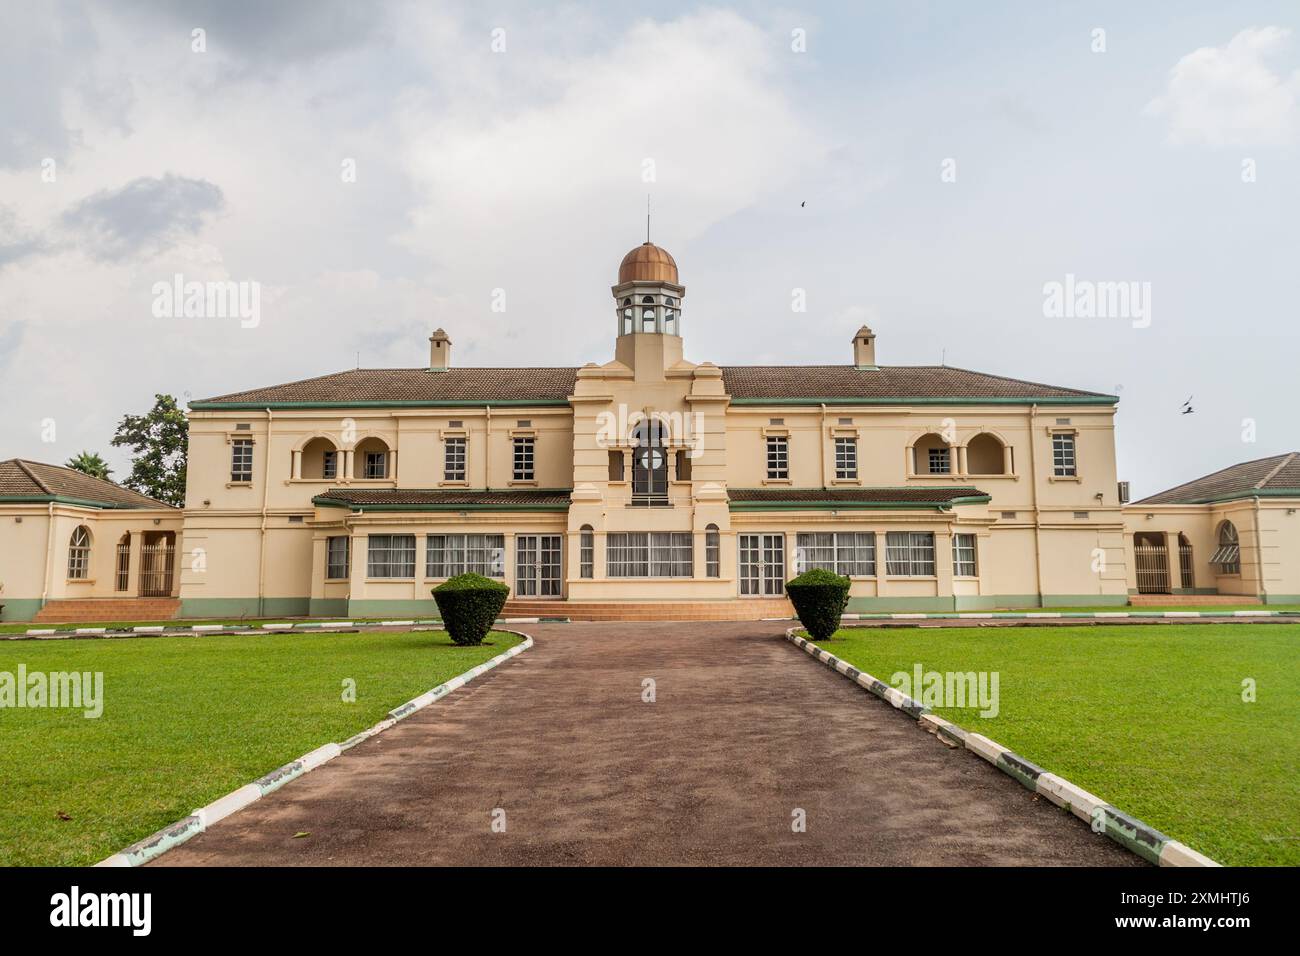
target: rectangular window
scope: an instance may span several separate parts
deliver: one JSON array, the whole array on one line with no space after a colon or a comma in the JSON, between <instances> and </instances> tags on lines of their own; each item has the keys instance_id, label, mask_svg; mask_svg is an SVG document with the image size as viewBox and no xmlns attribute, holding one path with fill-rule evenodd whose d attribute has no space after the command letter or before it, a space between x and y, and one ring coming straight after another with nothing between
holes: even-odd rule
<instances>
[{"instance_id":1,"label":"rectangular window","mask_svg":"<svg viewBox=\"0 0 1300 956\"><path fill-rule=\"evenodd\" d=\"M607 534L606 539L607 563L607 577L691 577L693 573L693 535L689 532L627 532Z\"/></svg>"},{"instance_id":2,"label":"rectangular window","mask_svg":"<svg viewBox=\"0 0 1300 956\"><path fill-rule=\"evenodd\" d=\"M952 538L953 572L954 576L963 577L974 577L978 576L977 561L976 534L954 534Z\"/></svg>"},{"instance_id":3,"label":"rectangular window","mask_svg":"<svg viewBox=\"0 0 1300 956\"><path fill-rule=\"evenodd\" d=\"M387 477L387 462L388 456L387 452L365 452L364 476L368 479L383 479Z\"/></svg>"},{"instance_id":4,"label":"rectangular window","mask_svg":"<svg viewBox=\"0 0 1300 956\"><path fill-rule=\"evenodd\" d=\"M415 578L415 535L369 535L368 540L368 553L367 576L371 578Z\"/></svg>"},{"instance_id":5,"label":"rectangular window","mask_svg":"<svg viewBox=\"0 0 1300 956\"><path fill-rule=\"evenodd\" d=\"M844 480L857 479L858 473L857 439L849 437L840 437L835 439L835 475L837 479Z\"/></svg>"},{"instance_id":6,"label":"rectangular window","mask_svg":"<svg viewBox=\"0 0 1300 956\"><path fill-rule=\"evenodd\" d=\"M797 565L800 571L822 568L845 576L872 576L876 574L875 532L816 532L797 534Z\"/></svg>"},{"instance_id":7,"label":"rectangular window","mask_svg":"<svg viewBox=\"0 0 1300 956\"><path fill-rule=\"evenodd\" d=\"M720 578L720 532L710 527L706 532L706 576L710 578Z\"/></svg>"},{"instance_id":8,"label":"rectangular window","mask_svg":"<svg viewBox=\"0 0 1300 956\"><path fill-rule=\"evenodd\" d=\"M1053 474L1058 477L1073 477L1077 476L1075 438L1073 434L1054 434L1053 439Z\"/></svg>"},{"instance_id":9,"label":"rectangular window","mask_svg":"<svg viewBox=\"0 0 1300 956\"><path fill-rule=\"evenodd\" d=\"M886 537L887 553L887 574L897 576L934 576L935 569L934 535L930 532L888 532Z\"/></svg>"},{"instance_id":10,"label":"rectangular window","mask_svg":"<svg viewBox=\"0 0 1300 956\"><path fill-rule=\"evenodd\" d=\"M789 479L788 440L787 436L768 436L767 441L767 479Z\"/></svg>"},{"instance_id":11,"label":"rectangular window","mask_svg":"<svg viewBox=\"0 0 1300 956\"><path fill-rule=\"evenodd\" d=\"M608 480L612 482L621 482L625 480L625 453L621 450L610 450L608 453Z\"/></svg>"},{"instance_id":12,"label":"rectangular window","mask_svg":"<svg viewBox=\"0 0 1300 956\"><path fill-rule=\"evenodd\" d=\"M513 443L513 481L530 481L535 479L535 439L530 437L516 437Z\"/></svg>"},{"instance_id":13,"label":"rectangular window","mask_svg":"<svg viewBox=\"0 0 1300 956\"><path fill-rule=\"evenodd\" d=\"M350 538L346 536L332 536L327 539L327 557L326 578L330 580L341 580L350 578Z\"/></svg>"},{"instance_id":14,"label":"rectangular window","mask_svg":"<svg viewBox=\"0 0 1300 956\"><path fill-rule=\"evenodd\" d=\"M928 450L928 474L950 474L950 449L946 447L933 447Z\"/></svg>"},{"instance_id":15,"label":"rectangular window","mask_svg":"<svg viewBox=\"0 0 1300 956\"><path fill-rule=\"evenodd\" d=\"M234 439L231 444L231 483L252 482L253 460L253 441L249 439Z\"/></svg>"},{"instance_id":16,"label":"rectangular window","mask_svg":"<svg viewBox=\"0 0 1300 956\"><path fill-rule=\"evenodd\" d=\"M426 537L426 578L448 578L465 573L474 573L488 577L505 578L505 553L504 534L431 534Z\"/></svg>"},{"instance_id":17,"label":"rectangular window","mask_svg":"<svg viewBox=\"0 0 1300 956\"><path fill-rule=\"evenodd\" d=\"M592 579L594 575L594 531L585 527L580 533L580 577L584 579Z\"/></svg>"},{"instance_id":18,"label":"rectangular window","mask_svg":"<svg viewBox=\"0 0 1300 956\"><path fill-rule=\"evenodd\" d=\"M466 439L462 437L453 437L445 439L445 456L444 481L465 481L467 473L467 452Z\"/></svg>"},{"instance_id":19,"label":"rectangular window","mask_svg":"<svg viewBox=\"0 0 1300 956\"><path fill-rule=\"evenodd\" d=\"M322 469L322 477L326 479L333 479L337 478L337 451L331 450L323 452Z\"/></svg>"}]
</instances>

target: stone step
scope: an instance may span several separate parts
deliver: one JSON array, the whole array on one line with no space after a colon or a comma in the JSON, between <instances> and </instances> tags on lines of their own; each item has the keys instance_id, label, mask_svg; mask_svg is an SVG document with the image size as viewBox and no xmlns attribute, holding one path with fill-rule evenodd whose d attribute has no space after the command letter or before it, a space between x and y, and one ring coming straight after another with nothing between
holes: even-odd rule
<instances>
[{"instance_id":1,"label":"stone step","mask_svg":"<svg viewBox=\"0 0 1300 956\"><path fill-rule=\"evenodd\" d=\"M75 623L154 620L169 620L175 618L180 609L180 600L172 598L103 598L99 599L66 599L49 601L34 617L33 621L39 623Z\"/></svg>"}]
</instances>

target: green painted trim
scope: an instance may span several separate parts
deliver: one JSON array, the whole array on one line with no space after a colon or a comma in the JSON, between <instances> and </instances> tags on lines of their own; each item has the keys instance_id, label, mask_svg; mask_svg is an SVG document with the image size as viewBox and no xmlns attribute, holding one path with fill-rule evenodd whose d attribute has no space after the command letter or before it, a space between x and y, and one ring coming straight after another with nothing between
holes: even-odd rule
<instances>
[{"instance_id":1,"label":"green painted trim","mask_svg":"<svg viewBox=\"0 0 1300 956\"><path fill-rule=\"evenodd\" d=\"M945 597L850 597L845 609L846 613L860 613L896 611L900 612L955 611L955 599L951 596Z\"/></svg>"},{"instance_id":2,"label":"green painted trim","mask_svg":"<svg viewBox=\"0 0 1300 956\"><path fill-rule=\"evenodd\" d=\"M189 410L274 410L360 408L478 407L570 407L568 399L533 400L520 399L493 399L489 400L390 400L243 402L200 401L188 403Z\"/></svg>"},{"instance_id":3,"label":"green painted trim","mask_svg":"<svg viewBox=\"0 0 1300 956\"><path fill-rule=\"evenodd\" d=\"M0 495L0 503L57 503L96 508L102 510L163 510L180 511L160 502L156 506L150 505L135 505L119 504L61 495Z\"/></svg>"},{"instance_id":4,"label":"green painted trim","mask_svg":"<svg viewBox=\"0 0 1300 956\"><path fill-rule=\"evenodd\" d=\"M1042 405L1103 405L1112 406L1118 404L1119 397L1098 394L1089 396L1069 397L1027 397L1023 398L993 397L976 398L962 397L937 397L905 396L878 398L825 396L821 397L752 398L731 398L731 404L754 406L821 405Z\"/></svg>"},{"instance_id":5,"label":"green painted trim","mask_svg":"<svg viewBox=\"0 0 1300 956\"><path fill-rule=\"evenodd\" d=\"M784 501L780 500L766 501L728 501L729 511L787 511L810 510L922 510L947 511L954 505L964 504L987 503L992 499L990 495L955 497L946 502L878 501L874 502L852 501Z\"/></svg>"},{"instance_id":6,"label":"green painted trim","mask_svg":"<svg viewBox=\"0 0 1300 956\"><path fill-rule=\"evenodd\" d=\"M436 602L431 598L424 599L384 600L380 599L354 599L349 601L346 616L351 618L368 617L413 617L436 618L440 617Z\"/></svg>"},{"instance_id":7,"label":"green painted trim","mask_svg":"<svg viewBox=\"0 0 1300 956\"><path fill-rule=\"evenodd\" d=\"M460 504L449 503L395 504L359 504L318 496L311 499L314 505L349 509L357 514L375 511L388 512L450 512L473 511L542 512L567 512L570 504L522 503ZM571 494L571 489L530 489L526 492L500 492L496 493L545 494ZM403 491L426 490L436 494L439 489L399 489Z\"/></svg>"},{"instance_id":8,"label":"green painted trim","mask_svg":"<svg viewBox=\"0 0 1300 956\"><path fill-rule=\"evenodd\" d=\"M1103 606L1126 607L1129 603L1127 593L1121 594L1051 594L1043 595L1040 607L1080 607Z\"/></svg>"},{"instance_id":9,"label":"green painted trim","mask_svg":"<svg viewBox=\"0 0 1300 956\"><path fill-rule=\"evenodd\" d=\"M315 617L345 618L348 613L348 599L344 598L332 599L320 599L312 598L309 602L308 616Z\"/></svg>"},{"instance_id":10,"label":"green painted trim","mask_svg":"<svg viewBox=\"0 0 1300 956\"><path fill-rule=\"evenodd\" d=\"M183 598L178 618L206 618L211 619L253 617L260 617L259 600L255 597L249 598Z\"/></svg>"},{"instance_id":11,"label":"green painted trim","mask_svg":"<svg viewBox=\"0 0 1300 956\"><path fill-rule=\"evenodd\" d=\"M30 599L22 599L0 598L0 621L31 621L43 606L44 602L40 598Z\"/></svg>"},{"instance_id":12,"label":"green painted trim","mask_svg":"<svg viewBox=\"0 0 1300 956\"><path fill-rule=\"evenodd\" d=\"M308 616L310 612L310 597L264 597L262 601L259 616L264 617L299 617Z\"/></svg>"},{"instance_id":13,"label":"green painted trim","mask_svg":"<svg viewBox=\"0 0 1300 956\"><path fill-rule=\"evenodd\" d=\"M851 597L845 609L847 613L894 612L909 612L984 611L1014 608L1035 609L1043 607L1081 607L1106 606L1125 607L1128 603L1127 595L1036 595L1032 594L1004 595L970 595L915 597Z\"/></svg>"},{"instance_id":14,"label":"green painted trim","mask_svg":"<svg viewBox=\"0 0 1300 956\"><path fill-rule=\"evenodd\" d=\"M1269 594L1262 597L1264 605L1275 604L1295 604L1300 605L1300 594L1283 595L1281 594Z\"/></svg>"}]
</instances>

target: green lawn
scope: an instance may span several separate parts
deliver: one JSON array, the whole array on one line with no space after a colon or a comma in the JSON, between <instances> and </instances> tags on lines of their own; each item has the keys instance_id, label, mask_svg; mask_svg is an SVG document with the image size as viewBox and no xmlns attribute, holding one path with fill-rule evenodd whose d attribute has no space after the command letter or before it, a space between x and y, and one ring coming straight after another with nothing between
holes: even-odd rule
<instances>
[{"instance_id":1,"label":"green lawn","mask_svg":"<svg viewBox=\"0 0 1300 956\"><path fill-rule=\"evenodd\" d=\"M389 617L385 618L351 618L345 616L339 617L298 618L210 619L182 619L126 621L78 622L63 623L59 622L40 623L32 622L9 622L0 624L0 634L23 634L30 629L72 629L101 627L119 629L124 629L140 626L164 626L181 628L197 625L219 624L236 626L259 627L264 624L330 622L346 620L362 623L399 619L411 620L412 618ZM416 616L416 620L430 620L425 616Z\"/></svg>"},{"instance_id":2,"label":"green lawn","mask_svg":"<svg viewBox=\"0 0 1300 956\"><path fill-rule=\"evenodd\" d=\"M0 865L81 865L95 862L324 743L341 741L382 719L388 710L515 645L520 638L495 631L482 648L457 648L444 632L318 634L301 633L135 639L0 642L0 671L93 671L103 672L103 716L93 720L71 710L0 708ZM356 703L343 702L343 680L355 680Z\"/></svg>"},{"instance_id":3,"label":"green lawn","mask_svg":"<svg viewBox=\"0 0 1300 956\"><path fill-rule=\"evenodd\" d=\"M1226 865L1300 865L1300 625L1161 625L1024 628L845 629L820 646L885 682L920 663L926 671L999 672L1000 708L996 717L982 718L977 708L933 708L941 716L992 739ZM1242 681L1253 677L1258 692L1255 704L1242 701Z\"/></svg>"}]
</instances>

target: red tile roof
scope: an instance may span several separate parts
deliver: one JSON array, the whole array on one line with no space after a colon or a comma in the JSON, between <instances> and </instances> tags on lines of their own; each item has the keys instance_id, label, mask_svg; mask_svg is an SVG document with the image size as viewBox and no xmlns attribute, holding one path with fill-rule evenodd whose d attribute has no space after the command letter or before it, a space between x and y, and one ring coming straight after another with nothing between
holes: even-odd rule
<instances>
[{"instance_id":1,"label":"red tile roof","mask_svg":"<svg viewBox=\"0 0 1300 956\"><path fill-rule=\"evenodd\" d=\"M170 506L109 481L92 477L66 467L20 459L0 460L0 500L20 498L34 498L42 500L69 499L91 503L95 506L107 508L170 508Z\"/></svg>"},{"instance_id":2,"label":"red tile roof","mask_svg":"<svg viewBox=\"0 0 1300 956\"><path fill-rule=\"evenodd\" d=\"M1132 504L1192 504L1218 500L1253 497L1258 493L1268 496L1287 496L1288 491L1300 498L1300 453L1288 453L1234 465L1143 499Z\"/></svg>"},{"instance_id":3,"label":"red tile roof","mask_svg":"<svg viewBox=\"0 0 1300 956\"><path fill-rule=\"evenodd\" d=\"M964 401L1080 401L1092 403L1114 403L1113 396L942 366L896 366L862 370L853 366L730 366L721 368L726 389L736 401L747 402L832 399L841 402L934 401L953 399ZM190 402L192 408L292 404L358 405L367 403L564 404L574 390L576 368L454 368L436 371L417 369L356 369L275 386L247 390Z\"/></svg>"}]
</instances>

